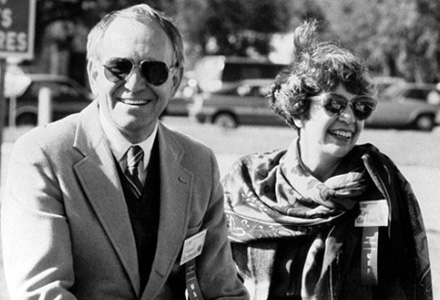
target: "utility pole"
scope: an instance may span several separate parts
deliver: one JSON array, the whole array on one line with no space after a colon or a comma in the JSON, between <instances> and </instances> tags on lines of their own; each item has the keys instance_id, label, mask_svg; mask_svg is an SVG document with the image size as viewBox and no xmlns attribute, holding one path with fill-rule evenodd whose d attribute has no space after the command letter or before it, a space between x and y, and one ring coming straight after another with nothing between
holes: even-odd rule
<instances>
[{"instance_id":1,"label":"utility pole","mask_svg":"<svg viewBox=\"0 0 440 300\"><path fill-rule=\"evenodd\" d=\"M5 112L6 105L5 104L5 99L4 95L5 87L6 65L6 59L4 58L0 58L0 175L1 176L2 165L1 164L1 158L2 150L1 150L3 143L3 135L5 120L6 115ZM1 177L0 177L0 181L1 181Z\"/></svg>"}]
</instances>

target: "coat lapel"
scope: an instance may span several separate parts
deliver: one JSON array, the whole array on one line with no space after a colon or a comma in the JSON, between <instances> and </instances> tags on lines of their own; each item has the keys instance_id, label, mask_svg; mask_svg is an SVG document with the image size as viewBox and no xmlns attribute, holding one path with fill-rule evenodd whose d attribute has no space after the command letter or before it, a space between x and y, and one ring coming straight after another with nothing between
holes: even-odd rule
<instances>
[{"instance_id":1,"label":"coat lapel","mask_svg":"<svg viewBox=\"0 0 440 300\"><path fill-rule=\"evenodd\" d=\"M76 173L95 212L127 272L135 291L139 294L140 288L140 282L136 250L135 241L123 192L118 173L116 168L114 159L103 132L99 120L98 106L95 102L82 112L80 116L80 121L77 129L74 147L84 154L84 159L74 166Z\"/></svg>"},{"instance_id":2,"label":"coat lapel","mask_svg":"<svg viewBox=\"0 0 440 300\"><path fill-rule=\"evenodd\" d=\"M157 248L155 259L152 267L152 271L143 295L143 299L153 299L159 290L160 291L173 266L179 254L184 241L186 229L188 225L191 193L193 181L193 175L181 166L181 161L184 151L165 126L160 123L158 133L160 157L161 192L160 217Z\"/></svg>"}]
</instances>

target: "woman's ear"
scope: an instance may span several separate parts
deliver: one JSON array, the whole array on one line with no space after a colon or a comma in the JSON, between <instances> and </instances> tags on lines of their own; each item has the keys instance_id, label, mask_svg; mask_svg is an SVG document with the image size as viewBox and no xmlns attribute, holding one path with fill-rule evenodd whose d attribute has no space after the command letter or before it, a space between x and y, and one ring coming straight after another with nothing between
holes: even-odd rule
<instances>
[{"instance_id":1,"label":"woman's ear","mask_svg":"<svg viewBox=\"0 0 440 300\"><path fill-rule=\"evenodd\" d=\"M303 120L298 118L294 118L293 121L295 125L298 129L303 127Z\"/></svg>"}]
</instances>

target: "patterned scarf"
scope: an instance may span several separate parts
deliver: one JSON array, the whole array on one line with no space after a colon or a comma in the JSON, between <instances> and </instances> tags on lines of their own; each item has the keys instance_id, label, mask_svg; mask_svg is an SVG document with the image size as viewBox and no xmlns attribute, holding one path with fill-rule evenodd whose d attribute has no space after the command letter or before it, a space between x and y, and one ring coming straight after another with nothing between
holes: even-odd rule
<instances>
[{"instance_id":1,"label":"patterned scarf","mask_svg":"<svg viewBox=\"0 0 440 300\"><path fill-rule=\"evenodd\" d=\"M355 159L356 155L349 155L339 165L334 176L323 182L314 177L301 162L297 148L296 139L287 150L258 156L248 156L246 161L242 164L237 164L223 180L227 202L226 207L230 238L237 242L246 242L263 238L276 238L309 235L314 234L322 228L331 225L353 207L367 187L367 179L366 172L360 159ZM241 195L236 198L232 195Z\"/></svg>"},{"instance_id":2,"label":"patterned scarf","mask_svg":"<svg viewBox=\"0 0 440 300\"><path fill-rule=\"evenodd\" d=\"M337 168L334 176L322 182L312 175L301 161L296 139L286 151L280 151L269 154L248 156L247 160L236 166L224 179L226 202L226 213L228 222L229 236L232 241L243 243L272 239L307 236L311 238L311 244L297 247L304 248L305 254L305 261L298 263L303 264L302 272L298 273L300 277L300 288L294 290L292 295L300 295L304 299L315 299L316 292L320 290L327 270L341 248L346 237L347 222L353 222L354 211L350 211L368 188L368 177L362 162L357 153L351 153L343 159Z\"/></svg>"},{"instance_id":3,"label":"patterned scarf","mask_svg":"<svg viewBox=\"0 0 440 300\"><path fill-rule=\"evenodd\" d=\"M293 294L304 299L328 299L334 292L338 299L372 299L370 288L360 285L360 268L350 264L360 259L360 254L354 250L359 241L353 229L354 218L360 213L355 205L357 201L386 198L391 209L390 224L383 233L390 238L388 263L393 269L383 266L384 279L396 279L399 283L381 290L388 294L378 299L402 299L400 293L404 292L407 299L432 299L431 276L427 240L419 205L409 184L391 160L370 144L356 146L342 161L331 178L322 183L310 173L302 163L297 148L297 140L288 149L269 153L248 155L237 162L223 180L225 192L225 205L229 234L238 268L254 299L267 299L277 242L285 240L293 243L298 251L306 251L300 271L300 284ZM303 236L311 243L300 244ZM333 208L328 202L336 203Z\"/></svg>"}]
</instances>

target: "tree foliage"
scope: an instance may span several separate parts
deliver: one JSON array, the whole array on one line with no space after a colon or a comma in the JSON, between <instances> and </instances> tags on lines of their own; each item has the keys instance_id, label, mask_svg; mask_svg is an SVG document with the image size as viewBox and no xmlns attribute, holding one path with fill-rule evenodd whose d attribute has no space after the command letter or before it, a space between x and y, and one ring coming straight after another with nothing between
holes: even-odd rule
<instances>
[{"instance_id":1,"label":"tree foliage","mask_svg":"<svg viewBox=\"0 0 440 300\"><path fill-rule=\"evenodd\" d=\"M343 1L317 0L322 5L328 8L326 16L328 17L331 29L338 38L362 57L367 58L371 69L377 73L394 76L400 76L412 81L436 82L440 81L439 64L439 51L440 3L436 0L377 0L363 1L347 0Z\"/></svg>"},{"instance_id":2,"label":"tree foliage","mask_svg":"<svg viewBox=\"0 0 440 300\"><path fill-rule=\"evenodd\" d=\"M201 34L202 40L206 46L204 48L204 52L210 54L219 54L245 56L266 55L271 51L268 42L270 34L285 31L290 20L288 12L289 12L288 1L275 0L252 0L248 1L234 0L208 0L208 5L205 13L204 30Z\"/></svg>"},{"instance_id":3,"label":"tree foliage","mask_svg":"<svg viewBox=\"0 0 440 300\"><path fill-rule=\"evenodd\" d=\"M199 41L204 47L203 52L206 54L218 54L243 56L266 57L272 50L270 44L273 34L278 33L285 33L293 30L294 24L298 25L298 20L302 20L308 16L312 16L322 18L322 14L319 8L311 1L301 0L297 1L285 0L250 0L246 1L238 0L207 0L208 5L203 14L204 18L201 22L205 25L200 32Z\"/></svg>"},{"instance_id":4,"label":"tree foliage","mask_svg":"<svg viewBox=\"0 0 440 300\"><path fill-rule=\"evenodd\" d=\"M37 0L36 45L37 59L54 45L58 50L73 53L85 53L85 39L89 30L105 14L111 11L139 3L146 3L172 16L184 34L186 53L190 61L204 54L216 54L261 57L266 57L272 51L270 41L272 36L276 33L292 32L304 19L315 18L322 21L322 37L326 39L330 37L336 39L365 59L372 70L376 73L395 76L401 76L413 81L440 82L440 0L371 0L367 1L349 0L338 1L330 0L157 0Z\"/></svg>"}]
</instances>

